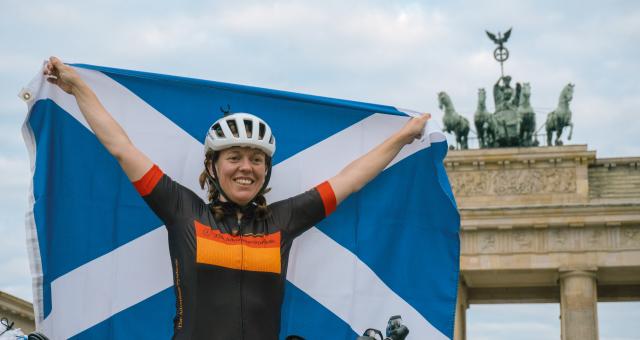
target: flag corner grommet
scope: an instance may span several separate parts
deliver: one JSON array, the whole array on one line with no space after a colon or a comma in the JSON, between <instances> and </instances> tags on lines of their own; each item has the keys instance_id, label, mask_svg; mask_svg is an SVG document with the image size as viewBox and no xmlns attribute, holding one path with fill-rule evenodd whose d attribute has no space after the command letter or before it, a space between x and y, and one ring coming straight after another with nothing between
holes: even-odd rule
<instances>
[{"instance_id":1,"label":"flag corner grommet","mask_svg":"<svg viewBox=\"0 0 640 340\"><path fill-rule=\"evenodd\" d=\"M28 88L24 88L19 92L18 97L20 98L24 101L28 103L32 101L33 97L31 93Z\"/></svg>"}]
</instances>

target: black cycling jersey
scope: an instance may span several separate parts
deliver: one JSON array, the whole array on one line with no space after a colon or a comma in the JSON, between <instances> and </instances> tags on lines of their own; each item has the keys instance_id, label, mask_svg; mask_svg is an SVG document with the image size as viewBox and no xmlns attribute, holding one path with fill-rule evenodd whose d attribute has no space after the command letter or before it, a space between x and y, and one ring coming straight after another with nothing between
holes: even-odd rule
<instances>
[{"instance_id":1,"label":"black cycling jersey","mask_svg":"<svg viewBox=\"0 0 640 340\"><path fill-rule=\"evenodd\" d=\"M289 253L293 239L317 223L335 209L336 203L335 195L328 182L324 182L313 189L291 198L269 205L270 214L264 219L256 219L253 206L244 209L241 221L237 219L236 206L232 204L224 204L225 216L222 221L215 221L210 205L204 202L199 196L171 179L155 165L142 178L133 184L150 207L165 224L168 234L176 301L176 314L174 320L174 339L277 339L279 334L281 309Z\"/></svg>"}]
</instances>

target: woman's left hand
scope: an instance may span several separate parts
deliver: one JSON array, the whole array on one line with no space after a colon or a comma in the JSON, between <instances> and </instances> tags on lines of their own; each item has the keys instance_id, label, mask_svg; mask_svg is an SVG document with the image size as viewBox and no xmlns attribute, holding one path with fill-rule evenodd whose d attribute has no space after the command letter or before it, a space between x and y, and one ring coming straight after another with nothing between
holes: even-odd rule
<instances>
[{"instance_id":1,"label":"woman's left hand","mask_svg":"<svg viewBox=\"0 0 640 340\"><path fill-rule=\"evenodd\" d=\"M408 144L412 143L415 139L421 138L425 128L425 125L431 117L431 113L425 113L420 116L411 118L399 132L401 136L404 143Z\"/></svg>"}]
</instances>

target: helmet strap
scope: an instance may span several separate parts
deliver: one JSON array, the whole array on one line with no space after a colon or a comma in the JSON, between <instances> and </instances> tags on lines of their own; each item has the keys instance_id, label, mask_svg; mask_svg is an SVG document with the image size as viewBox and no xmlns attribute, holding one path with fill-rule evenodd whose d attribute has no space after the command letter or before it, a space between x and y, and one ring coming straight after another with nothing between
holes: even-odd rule
<instances>
[{"instance_id":1,"label":"helmet strap","mask_svg":"<svg viewBox=\"0 0 640 340\"><path fill-rule=\"evenodd\" d=\"M269 183L272 171L271 158L267 157L266 163L267 167L267 171L265 175L265 179L263 185L256 196L252 199L252 203L260 194L264 193L264 192L267 187Z\"/></svg>"},{"instance_id":2,"label":"helmet strap","mask_svg":"<svg viewBox=\"0 0 640 340\"><path fill-rule=\"evenodd\" d=\"M229 198L221 187L217 178L217 174L215 174L215 169L214 172L214 176L211 177L211 182L214 186L220 195L223 196L227 202L234 203L233 201L229 199ZM220 200L220 196L216 199Z\"/></svg>"}]
</instances>

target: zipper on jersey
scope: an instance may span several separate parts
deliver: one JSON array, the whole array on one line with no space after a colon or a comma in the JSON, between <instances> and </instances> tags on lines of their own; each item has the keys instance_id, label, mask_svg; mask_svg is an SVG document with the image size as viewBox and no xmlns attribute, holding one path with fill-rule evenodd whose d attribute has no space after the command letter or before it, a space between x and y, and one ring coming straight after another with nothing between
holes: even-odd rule
<instances>
[{"instance_id":1,"label":"zipper on jersey","mask_svg":"<svg viewBox=\"0 0 640 340\"><path fill-rule=\"evenodd\" d=\"M242 219L242 215L236 215L237 219L237 225L240 241L241 256L240 275L240 303L241 335L241 339L244 340L245 336L244 321L245 317L244 312L244 289L243 285L244 273L244 265L245 267L244 258L243 236Z\"/></svg>"}]
</instances>

